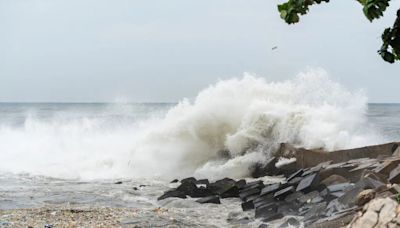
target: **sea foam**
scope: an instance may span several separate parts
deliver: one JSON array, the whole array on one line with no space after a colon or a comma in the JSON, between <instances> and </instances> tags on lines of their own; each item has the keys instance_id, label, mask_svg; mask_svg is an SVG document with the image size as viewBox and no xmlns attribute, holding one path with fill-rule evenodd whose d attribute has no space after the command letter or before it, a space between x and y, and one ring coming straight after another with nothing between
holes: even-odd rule
<instances>
[{"instance_id":1,"label":"sea foam","mask_svg":"<svg viewBox=\"0 0 400 228\"><path fill-rule=\"evenodd\" d=\"M246 74L243 78L221 81L201 91L193 102L185 100L169 111L163 121L155 128L144 133L144 137L137 142L132 152L131 158L135 175L185 176L193 174L200 177L219 178L227 176L232 177L243 177L248 176L252 165L256 162L261 162L277 150L279 143L285 142L307 148L323 148L331 150L361 146L377 143L384 140L371 129L367 127L366 113L367 109L367 100L362 91L350 92L337 83L331 81L324 70L310 70L298 75L295 79L281 82L268 82L263 78Z\"/></svg>"},{"instance_id":2,"label":"sea foam","mask_svg":"<svg viewBox=\"0 0 400 228\"><path fill-rule=\"evenodd\" d=\"M146 113L148 117L133 123L120 122L104 125L104 120L91 116L80 115L79 118L66 119L63 113L52 119L39 119L33 115L26 115L23 127L15 127L0 122L0 171L4 172L25 173L65 178L101 179L108 178L151 178L158 177L167 179L192 175L214 179L224 177L247 177L254 163L263 161L274 153L280 143L285 142L307 148L323 148L330 150L368 145L385 141L368 124L366 119L367 99L362 91L351 92L339 84L331 81L324 70L309 70L290 80L279 82L270 82L263 78L247 74L242 77L218 82L201 91L193 101L183 100L160 116L150 118L151 113ZM135 110L127 109L118 109L116 113L127 113ZM115 107L124 106L116 103Z\"/></svg>"}]
</instances>

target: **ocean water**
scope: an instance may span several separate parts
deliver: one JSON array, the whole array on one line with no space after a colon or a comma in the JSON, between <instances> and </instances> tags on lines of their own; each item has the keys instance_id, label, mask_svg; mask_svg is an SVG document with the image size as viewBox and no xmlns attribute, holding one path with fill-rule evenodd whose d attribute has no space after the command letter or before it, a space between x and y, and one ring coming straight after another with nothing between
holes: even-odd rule
<instances>
[{"instance_id":1,"label":"ocean water","mask_svg":"<svg viewBox=\"0 0 400 228\"><path fill-rule=\"evenodd\" d=\"M175 178L191 176L214 179L226 177L245 178L249 176L249 168L256 162L261 162L273 154L281 141L308 148L323 148L330 150L362 146L400 140L400 104L370 104L363 91L351 91L330 80L326 73L319 71L309 71L299 75L292 80L280 82L271 82L256 76L246 75L242 78L221 81L199 92L198 96L191 100L184 99L178 103L0 103L0 209L35 207L47 205L94 205L123 207L153 208L158 206L169 207L176 217L193 214L199 217L192 224L209 224L227 226L227 216L245 216L240 210L240 204L233 199L225 201L222 206L198 205L190 200L171 199L159 202L155 199L170 186L169 181ZM123 180L123 185L114 185L116 180Z\"/></svg>"}]
</instances>

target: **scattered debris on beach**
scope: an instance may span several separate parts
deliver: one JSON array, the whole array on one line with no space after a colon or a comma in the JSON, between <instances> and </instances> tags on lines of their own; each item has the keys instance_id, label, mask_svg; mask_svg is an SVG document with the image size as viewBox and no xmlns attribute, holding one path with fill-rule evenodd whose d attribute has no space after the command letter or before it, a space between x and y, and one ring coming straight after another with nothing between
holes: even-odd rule
<instances>
[{"instance_id":1,"label":"scattered debris on beach","mask_svg":"<svg viewBox=\"0 0 400 228\"><path fill-rule=\"evenodd\" d=\"M192 177L181 180L179 186L166 192L157 199L161 200L172 197L185 198L189 197L198 198L197 202L219 204L223 198L240 198L243 211L254 211L254 217L264 223L259 227L266 227L268 223L279 219L283 222L280 227L294 226L302 224L306 227L341 227L345 226L354 227L372 227L376 224L384 224L394 227L400 226L400 219L397 219L400 209L395 197L400 195L400 142L379 145L353 149L328 152L321 150L308 150L301 148L296 148L287 144L283 144L275 157L270 159L267 163L254 165L253 176L257 178L269 175L280 175L284 177L284 181L280 183L266 183L262 179L250 181L226 178L212 182L206 179L198 180ZM280 157L297 158L279 167L274 166Z\"/></svg>"}]
</instances>

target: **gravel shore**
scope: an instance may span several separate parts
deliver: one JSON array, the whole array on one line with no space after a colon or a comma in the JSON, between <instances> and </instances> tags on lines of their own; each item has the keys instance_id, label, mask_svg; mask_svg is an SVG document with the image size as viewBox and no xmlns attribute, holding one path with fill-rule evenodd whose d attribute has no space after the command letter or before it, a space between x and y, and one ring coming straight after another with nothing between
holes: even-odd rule
<instances>
[{"instance_id":1,"label":"gravel shore","mask_svg":"<svg viewBox=\"0 0 400 228\"><path fill-rule=\"evenodd\" d=\"M184 224L177 224L177 221L169 217L167 210L158 208L150 210L141 210L130 208L115 208L101 207L79 208L67 208L41 207L43 208L29 209L0 210L0 227L31 227L35 228L68 227L179 227Z\"/></svg>"}]
</instances>

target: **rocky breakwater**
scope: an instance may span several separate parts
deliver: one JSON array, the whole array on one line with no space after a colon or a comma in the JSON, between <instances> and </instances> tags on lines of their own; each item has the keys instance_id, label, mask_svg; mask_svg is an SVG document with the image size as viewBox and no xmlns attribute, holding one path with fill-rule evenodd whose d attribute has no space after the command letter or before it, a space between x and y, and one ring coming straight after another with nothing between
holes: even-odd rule
<instances>
[{"instance_id":1,"label":"rocky breakwater","mask_svg":"<svg viewBox=\"0 0 400 228\"><path fill-rule=\"evenodd\" d=\"M397 220L398 208L396 197L400 196L400 143L389 143L385 144L354 149L329 152L320 150L308 150L301 148L296 148L287 144L282 144L275 157L270 159L267 163L255 165L252 171L253 177L258 178L269 175L282 176L284 181L277 183L267 183L260 179L253 179L249 181L226 178L213 182L206 180L197 180L192 177L181 180L179 186L164 193L159 200L171 197L187 198L186 197L198 198L197 203L210 203L221 204L221 198L236 198L240 199L243 211L254 211L254 219L260 221L260 227L266 227L272 223L281 227L295 226L316 227L376 227L380 218L390 217L390 223L393 227L400 226L400 220ZM276 167L276 163L280 157L293 158L292 162ZM390 200L396 206L378 207L384 204L375 200ZM375 213L377 219L371 222L369 214ZM380 213L393 213L386 216Z\"/></svg>"}]
</instances>

